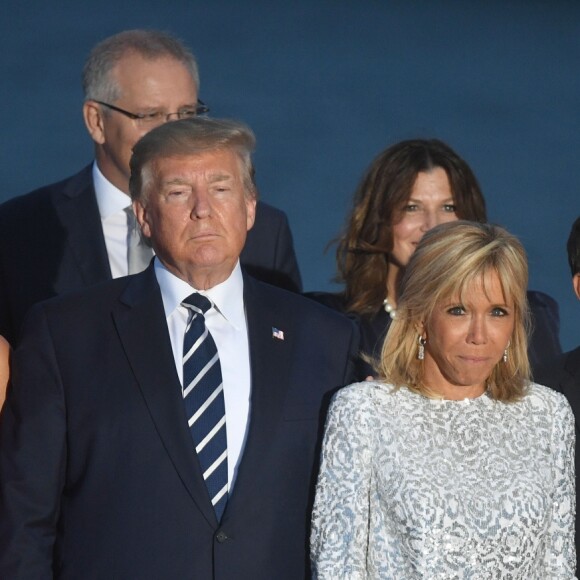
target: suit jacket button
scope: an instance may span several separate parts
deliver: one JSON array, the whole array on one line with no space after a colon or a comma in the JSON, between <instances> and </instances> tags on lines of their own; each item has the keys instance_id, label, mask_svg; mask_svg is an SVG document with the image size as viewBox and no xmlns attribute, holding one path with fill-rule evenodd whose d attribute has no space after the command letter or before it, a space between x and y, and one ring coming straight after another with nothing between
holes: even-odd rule
<instances>
[{"instance_id":1,"label":"suit jacket button","mask_svg":"<svg viewBox=\"0 0 580 580\"><path fill-rule=\"evenodd\" d=\"M219 531L216 535L216 540L220 543L224 543L228 538L227 534L223 531Z\"/></svg>"}]
</instances>

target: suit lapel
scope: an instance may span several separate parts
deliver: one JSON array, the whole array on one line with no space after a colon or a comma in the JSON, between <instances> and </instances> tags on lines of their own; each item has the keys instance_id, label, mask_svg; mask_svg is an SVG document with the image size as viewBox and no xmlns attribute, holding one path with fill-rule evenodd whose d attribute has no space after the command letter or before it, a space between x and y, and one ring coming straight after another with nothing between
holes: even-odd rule
<instances>
[{"instance_id":1,"label":"suit lapel","mask_svg":"<svg viewBox=\"0 0 580 580\"><path fill-rule=\"evenodd\" d=\"M66 234L68 249L81 273L82 279L86 285L97 283L111 278L111 274L101 222L92 179L92 166L89 166L69 180L63 190L57 193L54 198L55 211ZM55 289L58 294L70 290L66 280L67 276L66 272L58 272L63 276L55 280Z\"/></svg>"},{"instance_id":2,"label":"suit lapel","mask_svg":"<svg viewBox=\"0 0 580 580\"><path fill-rule=\"evenodd\" d=\"M244 299L248 326L251 372L251 405L249 430L234 489L225 511L222 521L234 516L241 509L256 501L254 483L262 470L271 468L264 459L268 456L270 447L280 423L288 386L294 331L294 323L292 318L280 310L280 303L272 304L269 300L269 295L257 281L244 276ZM284 333L284 339L274 337L273 333L276 328Z\"/></svg>"},{"instance_id":3,"label":"suit lapel","mask_svg":"<svg viewBox=\"0 0 580 580\"><path fill-rule=\"evenodd\" d=\"M576 417L576 432L580 434L580 389L578 388L580 385L580 347L565 354L564 372L562 376L562 380L560 386L562 391L568 399Z\"/></svg>"},{"instance_id":4,"label":"suit lapel","mask_svg":"<svg viewBox=\"0 0 580 580\"><path fill-rule=\"evenodd\" d=\"M580 347L578 347L574 350L569 352L566 358L565 368L570 375L575 379L577 384L580 380Z\"/></svg>"},{"instance_id":5,"label":"suit lapel","mask_svg":"<svg viewBox=\"0 0 580 580\"><path fill-rule=\"evenodd\" d=\"M210 525L217 527L217 522L199 466L190 434L187 428L180 383L176 371L160 292L152 265L143 273L132 277L121 298L124 307L113 314L119 336L156 429L173 464L190 495Z\"/></svg>"}]
</instances>

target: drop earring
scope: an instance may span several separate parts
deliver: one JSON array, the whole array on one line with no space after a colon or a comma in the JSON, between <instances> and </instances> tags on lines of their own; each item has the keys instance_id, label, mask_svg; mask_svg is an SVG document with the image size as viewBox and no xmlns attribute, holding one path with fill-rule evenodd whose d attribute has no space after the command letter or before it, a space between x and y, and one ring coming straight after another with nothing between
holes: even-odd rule
<instances>
[{"instance_id":1,"label":"drop earring","mask_svg":"<svg viewBox=\"0 0 580 580\"><path fill-rule=\"evenodd\" d=\"M424 354L425 350L424 347L426 343L426 339L420 336L418 338L418 351L417 356L418 360L424 360Z\"/></svg>"},{"instance_id":2,"label":"drop earring","mask_svg":"<svg viewBox=\"0 0 580 580\"><path fill-rule=\"evenodd\" d=\"M511 343L511 341L508 341L508 343L504 351L503 356L503 362L506 363L507 363L508 359L508 349Z\"/></svg>"}]
</instances>

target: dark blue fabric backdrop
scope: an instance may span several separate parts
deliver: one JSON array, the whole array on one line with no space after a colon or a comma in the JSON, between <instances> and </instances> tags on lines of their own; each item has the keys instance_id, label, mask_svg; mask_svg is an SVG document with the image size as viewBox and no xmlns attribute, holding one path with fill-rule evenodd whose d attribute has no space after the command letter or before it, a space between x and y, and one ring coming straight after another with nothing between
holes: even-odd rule
<instances>
[{"instance_id":1,"label":"dark blue fabric backdrop","mask_svg":"<svg viewBox=\"0 0 580 580\"><path fill-rule=\"evenodd\" d=\"M580 150L580 3L569 1L399 1L369 0L151 1L105 0L93 3L65 0L58 3L4 1L0 29L1 86L0 201L72 174L91 159L92 148L81 119L80 71L87 52L99 39L123 29L145 27L167 30L186 40L198 58L202 76L201 97L210 104L214 115L241 118L252 126L258 137L256 164L262 198L288 211L306 289L330 289L335 257L323 248L341 229L353 189L372 157L387 145L404 138L437 136L450 143L472 165L484 188L491 220L504 225L522 239L530 255L531 287L548 292L560 302L562 318L562 344L567 349L580 342L580 306L572 292L564 244L574 217L580 214L580 179L577 160Z\"/></svg>"}]
</instances>

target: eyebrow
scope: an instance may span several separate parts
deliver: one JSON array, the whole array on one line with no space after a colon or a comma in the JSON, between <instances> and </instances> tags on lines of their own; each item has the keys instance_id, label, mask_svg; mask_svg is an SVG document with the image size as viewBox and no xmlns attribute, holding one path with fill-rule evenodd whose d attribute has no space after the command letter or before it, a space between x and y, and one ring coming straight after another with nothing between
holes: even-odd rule
<instances>
[{"instance_id":1,"label":"eyebrow","mask_svg":"<svg viewBox=\"0 0 580 580\"><path fill-rule=\"evenodd\" d=\"M174 177L165 180L161 182L161 187L164 187L176 185L189 185L192 183L186 178L178 177ZM233 180L234 178L233 176L227 173L216 173L208 175L208 182L211 183Z\"/></svg>"},{"instance_id":2,"label":"eyebrow","mask_svg":"<svg viewBox=\"0 0 580 580\"><path fill-rule=\"evenodd\" d=\"M410 201L421 203L422 203L422 200L418 198L411 197L410 196L407 203ZM448 201L454 202L454 200L453 196L449 196L449 197L444 199L443 202L444 203L450 202Z\"/></svg>"},{"instance_id":3,"label":"eyebrow","mask_svg":"<svg viewBox=\"0 0 580 580\"><path fill-rule=\"evenodd\" d=\"M209 182L212 183L220 181L225 181L234 179L233 178L233 176L227 173L217 173L215 174L211 174L208 179Z\"/></svg>"},{"instance_id":4,"label":"eyebrow","mask_svg":"<svg viewBox=\"0 0 580 580\"><path fill-rule=\"evenodd\" d=\"M145 112L164 112L162 113L168 112L168 108L162 105L156 106L142 105L144 106L135 106L136 109ZM175 111L180 111L184 109L195 109L197 104L198 103L193 103L189 104L180 105Z\"/></svg>"},{"instance_id":5,"label":"eyebrow","mask_svg":"<svg viewBox=\"0 0 580 580\"><path fill-rule=\"evenodd\" d=\"M161 187L171 186L174 185L186 185L189 183L186 179L178 177L177 177L161 181Z\"/></svg>"}]
</instances>

